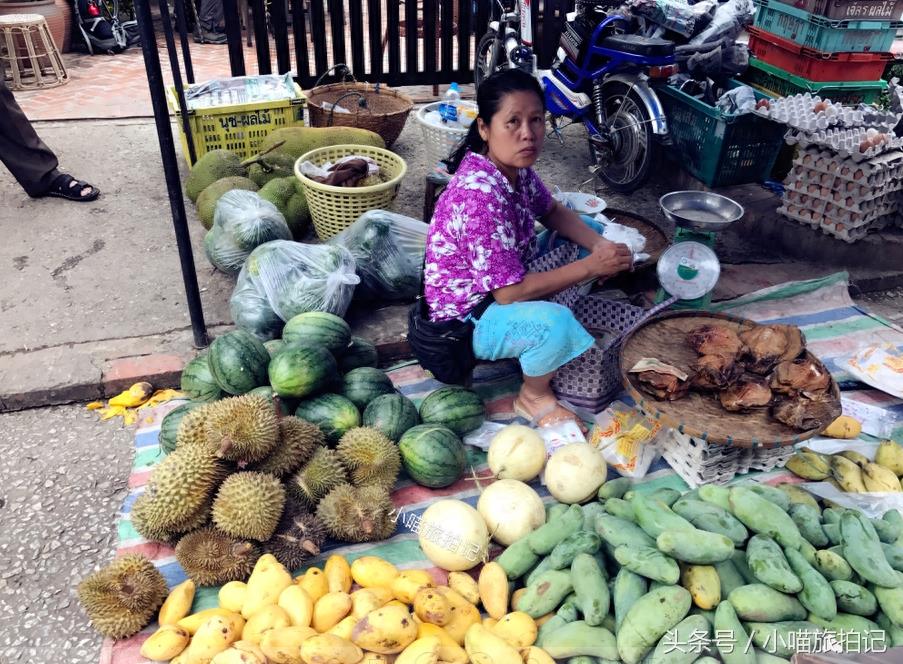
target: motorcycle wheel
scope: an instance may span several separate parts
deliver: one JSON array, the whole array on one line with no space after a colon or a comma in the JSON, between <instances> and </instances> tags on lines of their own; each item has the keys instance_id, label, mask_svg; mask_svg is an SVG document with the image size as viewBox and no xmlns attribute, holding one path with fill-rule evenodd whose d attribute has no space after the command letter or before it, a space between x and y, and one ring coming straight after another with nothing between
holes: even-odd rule
<instances>
[{"instance_id":1,"label":"motorcycle wheel","mask_svg":"<svg viewBox=\"0 0 903 664\"><path fill-rule=\"evenodd\" d=\"M506 57L501 39L495 30L489 30L480 40L477 46L474 68L474 82L476 87L480 86L485 79L495 72L503 68L506 62Z\"/></svg>"},{"instance_id":2,"label":"motorcycle wheel","mask_svg":"<svg viewBox=\"0 0 903 664\"><path fill-rule=\"evenodd\" d=\"M609 133L611 144L610 155L602 155L590 140L590 156L597 167L596 174L599 179L610 188L620 193L629 193L641 187L647 180L658 149L655 140L651 124L651 118L645 106L640 99L628 86L617 85L611 87L611 92L603 100L606 129Z\"/></svg>"}]
</instances>

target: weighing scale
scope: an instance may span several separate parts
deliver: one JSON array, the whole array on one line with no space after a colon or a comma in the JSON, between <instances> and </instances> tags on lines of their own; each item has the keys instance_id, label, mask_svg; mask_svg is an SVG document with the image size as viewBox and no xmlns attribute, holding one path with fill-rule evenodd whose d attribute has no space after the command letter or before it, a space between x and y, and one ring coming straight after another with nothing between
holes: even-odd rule
<instances>
[{"instance_id":1,"label":"weighing scale","mask_svg":"<svg viewBox=\"0 0 903 664\"><path fill-rule=\"evenodd\" d=\"M666 217L676 224L673 244L659 258L657 269L660 286L655 299L656 304L669 304L676 309L705 309L711 302L711 295L720 275L720 263L714 250L717 233L742 217L744 213L743 207L729 198L709 192L695 191L678 191L661 196L660 206Z\"/></svg>"}]
</instances>

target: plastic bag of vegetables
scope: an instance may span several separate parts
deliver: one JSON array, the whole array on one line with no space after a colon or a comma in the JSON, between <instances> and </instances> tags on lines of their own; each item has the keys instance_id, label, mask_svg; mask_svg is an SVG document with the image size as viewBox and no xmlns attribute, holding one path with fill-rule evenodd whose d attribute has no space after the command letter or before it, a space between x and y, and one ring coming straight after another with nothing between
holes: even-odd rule
<instances>
[{"instance_id":1,"label":"plastic bag of vegetables","mask_svg":"<svg viewBox=\"0 0 903 664\"><path fill-rule=\"evenodd\" d=\"M263 199L255 192L240 190L231 190L220 197L215 209L213 226L205 237L204 245L206 254L211 263L218 269L229 274L237 274L252 251L260 245L273 240L290 240L293 236L284 218L275 205Z\"/></svg>"},{"instance_id":2,"label":"plastic bag of vegetables","mask_svg":"<svg viewBox=\"0 0 903 664\"><path fill-rule=\"evenodd\" d=\"M345 246L354 256L361 282L356 292L359 297L389 300L415 299L419 291L426 236L428 226L419 220L382 210L372 210L363 214L348 228L330 240L331 244Z\"/></svg>"},{"instance_id":3,"label":"plastic bag of vegetables","mask_svg":"<svg viewBox=\"0 0 903 664\"><path fill-rule=\"evenodd\" d=\"M324 311L340 316L345 314L360 278L355 274L355 259L345 247L330 245L314 245L282 240L276 240L260 245L251 253L241 271L230 301L230 308L235 324L264 339L275 338L280 332L285 321L300 313L311 311Z\"/></svg>"}]
</instances>

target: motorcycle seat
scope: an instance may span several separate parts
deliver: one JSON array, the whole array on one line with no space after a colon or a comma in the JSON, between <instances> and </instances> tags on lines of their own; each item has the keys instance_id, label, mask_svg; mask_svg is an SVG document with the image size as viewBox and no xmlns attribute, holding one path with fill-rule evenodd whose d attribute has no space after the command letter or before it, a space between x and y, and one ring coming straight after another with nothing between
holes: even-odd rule
<instances>
[{"instance_id":1,"label":"motorcycle seat","mask_svg":"<svg viewBox=\"0 0 903 664\"><path fill-rule=\"evenodd\" d=\"M651 38L630 34L621 34L605 37L601 43L601 47L616 50L635 55L650 57L664 57L673 55L675 46L673 41L655 38Z\"/></svg>"}]
</instances>

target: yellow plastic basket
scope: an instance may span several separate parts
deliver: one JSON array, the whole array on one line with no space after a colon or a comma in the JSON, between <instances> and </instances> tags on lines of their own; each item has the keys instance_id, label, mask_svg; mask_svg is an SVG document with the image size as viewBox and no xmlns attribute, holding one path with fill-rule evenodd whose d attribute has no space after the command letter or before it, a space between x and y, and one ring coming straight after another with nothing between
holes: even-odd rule
<instances>
[{"instance_id":1,"label":"yellow plastic basket","mask_svg":"<svg viewBox=\"0 0 903 664\"><path fill-rule=\"evenodd\" d=\"M210 151L221 149L232 151L245 160L259 153L258 146L274 130L287 127L304 126L307 101L300 87L295 83L296 99L228 105L214 108L191 110L187 113L197 159ZM169 106L177 119L183 153L190 163L188 143L182 124L175 86L167 88Z\"/></svg>"},{"instance_id":2,"label":"yellow plastic basket","mask_svg":"<svg viewBox=\"0 0 903 664\"><path fill-rule=\"evenodd\" d=\"M406 162L400 157L387 149L357 145L336 145L316 149L302 155L295 163L295 175L299 179L307 201L315 230L319 238L325 241L347 228L365 212L374 209L386 209L396 196L402 180L407 170ZM303 175L299 166L307 160L318 166L352 155L368 156L379 164L381 176L391 178L382 184L359 187L338 187L319 183Z\"/></svg>"}]
</instances>

